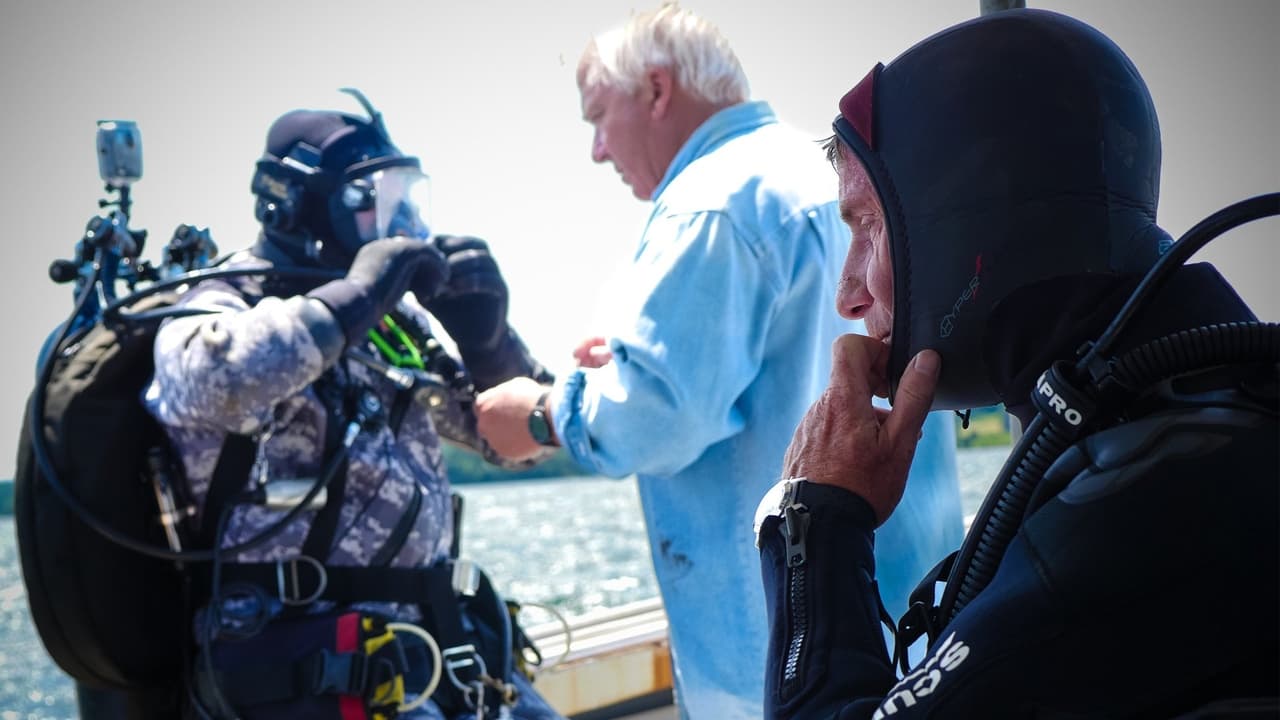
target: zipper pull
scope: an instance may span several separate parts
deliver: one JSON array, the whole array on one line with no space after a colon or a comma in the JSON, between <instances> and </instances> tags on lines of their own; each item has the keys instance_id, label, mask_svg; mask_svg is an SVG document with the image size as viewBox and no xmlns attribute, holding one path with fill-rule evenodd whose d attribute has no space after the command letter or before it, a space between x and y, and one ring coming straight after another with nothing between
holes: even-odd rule
<instances>
[{"instance_id":1,"label":"zipper pull","mask_svg":"<svg viewBox=\"0 0 1280 720\"><path fill-rule=\"evenodd\" d=\"M810 519L807 507L797 503L792 503L783 508L783 517L784 523L782 529L785 538L786 548L787 566L793 568L803 565L806 560L806 540Z\"/></svg>"}]
</instances>

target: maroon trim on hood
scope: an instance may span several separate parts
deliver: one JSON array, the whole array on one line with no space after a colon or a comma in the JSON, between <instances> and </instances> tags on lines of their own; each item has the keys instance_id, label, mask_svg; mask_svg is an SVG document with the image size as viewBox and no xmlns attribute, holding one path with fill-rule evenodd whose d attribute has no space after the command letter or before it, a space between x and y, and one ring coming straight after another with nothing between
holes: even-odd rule
<instances>
[{"instance_id":1,"label":"maroon trim on hood","mask_svg":"<svg viewBox=\"0 0 1280 720\"><path fill-rule=\"evenodd\" d=\"M873 110L875 83L876 79L883 67L883 63L879 63L847 93L842 97L839 103L840 113L859 135L869 149L876 150L873 119Z\"/></svg>"}]
</instances>

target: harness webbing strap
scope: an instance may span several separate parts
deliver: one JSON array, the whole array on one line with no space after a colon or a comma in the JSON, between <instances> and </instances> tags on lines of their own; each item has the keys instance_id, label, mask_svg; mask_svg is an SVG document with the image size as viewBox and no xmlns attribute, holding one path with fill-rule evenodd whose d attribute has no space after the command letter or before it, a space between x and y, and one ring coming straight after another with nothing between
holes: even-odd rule
<instances>
[{"instance_id":1,"label":"harness webbing strap","mask_svg":"<svg viewBox=\"0 0 1280 720\"><path fill-rule=\"evenodd\" d=\"M436 638L444 650L468 644L468 636L463 627L461 609L452 581L452 571L447 582L432 582L425 585L426 601L420 607L425 616L431 619L435 629ZM452 570L453 564L445 565Z\"/></svg>"},{"instance_id":2,"label":"harness webbing strap","mask_svg":"<svg viewBox=\"0 0 1280 720\"><path fill-rule=\"evenodd\" d=\"M380 665L363 652L338 652L327 649L318 649L296 660L252 664L216 671L216 680L222 692L233 705L250 707L270 703L283 702L306 696L343 695L364 698L372 693L376 684L393 680L395 674L402 674L405 668L394 665Z\"/></svg>"},{"instance_id":3,"label":"harness webbing strap","mask_svg":"<svg viewBox=\"0 0 1280 720\"><path fill-rule=\"evenodd\" d=\"M390 602L424 604L443 597L456 606L452 588L452 565L442 564L427 568L404 568L337 566L323 566L323 577L319 571L319 564L283 562L227 563L222 566L222 583L227 584L241 582L250 583L275 594L282 577L289 583L297 582L300 587L288 587L290 596L311 598L345 604L360 602Z\"/></svg>"},{"instance_id":4,"label":"harness webbing strap","mask_svg":"<svg viewBox=\"0 0 1280 720\"><path fill-rule=\"evenodd\" d=\"M449 670L451 676L469 687L481 680L481 665L468 661L479 656L484 659L489 674L505 679L508 667L510 635L505 638L503 647L494 649L502 656L493 658L464 621L464 602L455 591L453 584L454 567L452 562L442 562L427 568L321 566L302 561L283 561L279 563L227 563L221 570L224 583L251 583L273 594L279 592L292 598L305 597L309 602L321 600L342 604L361 602L391 602L417 605L423 614L422 625L434 637L442 651L454 650L452 657L460 659ZM464 696L453 684L444 683L437 700L462 707L476 698ZM294 676L278 674L295 672L295 668L284 668L271 675L272 693L285 692L283 688L296 687ZM483 692L484 702L495 707L504 700L490 688ZM479 596L493 599L493 590L482 574ZM451 662L451 656L446 653L445 662ZM229 683L236 684L235 678L227 678ZM497 609L507 612L505 605Z\"/></svg>"},{"instance_id":5,"label":"harness webbing strap","mask_svg":"<svg viewBox=\"0 0 1280 720\"><path fill-rule=\"evenodd\" d=\"M461 549L461 538L464 504L464 500L462 495L456 491L451 493L451 503L453 519L453 536L450 549L450 558L455 560L460 557Z\"/></svg>"},{"instance_id":6,"label":"harness webbing strap","mask_svg":"<svg viewBox=\"0 0 1280 720\"><path fill-rule=\"evenodd\" d=\"M897 626L884 604L881 595L878 584L875 580L871 580L877 603L877 607L880 621L894 637L895 641L895 646L894 650L896 662L896 653L898 652L897 631Z\"/></svg>"},{"instance_id":7,"label":"harness webbing strap","mask_svg":"<svg viewBox=\"0 0 1280 720\"><path fill-rule=\"evenodd\" d=\"M937 622L936 583L948 577L959 552L958 550L951 553L936 564L924 577L910 594L908 610L904 613L897 625L895 635L894 661L898 664L904 674L909 671L907 652L909 647L921 637L927 634L930 645L934 641L940 628ZM887 615L882 606L882 615Z\"/></svg>"},{"instance_id":8,"label":"harness webbing strap","mask_svg":"<svg viewBox=\"0 0 1280 720\"><path fill-rule=\"evenodd\" d=\"M326 503L314 519L302 547L302 554L323 561L327 559L336 534L345 492L349 462L344 458L341 466L336 469L334 478L328 486ZM397 433L412 399L408 390L400 389L396 394L388 419L388 426L393 434ZM344 420L338 412L330 411L326 436L326 455L331 457L337 452L343 433ZM416 517L420 499L412 509L409 529Z\"/></svg>"},{"instance_id":9,"label":"harness webbing strap","mask_svg":"<svg viewBox=\"0 0 1280 720\"><path fill-rule=\"evenodd\" d=\"M322 560L328 557L340 517L340 512L346 485L348 461L344 456L339 467L335 468L334 476L326 488L327 492L325 504L315 516L300 552L305 556Z\"/></svg>"},{"instance_id":10,"label":"harness webbing strap","mask_svg":"<svg viewBox=\"0 0 1280 720\"><path fill-rule=\"evenodd\" d=\"M252 436L234 433L226 435L212 476L202 512L197 548L214 549L217 521L223 510L233 497L244 491L256 454L256 443Z\"/></svg>"},{"instance_id":11,"label":"harness webbing strap","mask_svg":"<svg viewBox=\"0 0 1280 720\"><path fill-rule=\"evenodd\" d=\"M413 495L389 537L370 561L370 566L379 567L389 565L403 547L417 522L423 499L422 487L414 482ZM394 434L398 433L404 417L412 401L412 396L406 389L396 393L390 413L388 424Z\"/></svg>"},{"instance_id":12,"label":"harness webbing strap","mask_svg":"<svg viewBox=\"0 0 1280 720\"><path fill-rule=\"evenodd\" d=\"M220 670L215 673L217 684L228 701L235 705L252 706L267 703L286 701L305 694L311 694L312 689L302 676L298 665L291 663L270 663L228 670Z\"/></svg>"},{"instance_id":13,"label":"harness webbing strap","mask_svg":"<svg viewBox=\"0 0 1280 720\"><path fill-rule=\"evenodd\" d=\"M327 559L339 519L347 478L348 460L342 446L347 415L347 394L336 377L334 368L330 368L315 383L316 393L326 408L325 446L324 455L332 462L343 454L326 488L326 501L311 523L301 549L303 555L323 562Z\"/></svg>"}]
</instances>

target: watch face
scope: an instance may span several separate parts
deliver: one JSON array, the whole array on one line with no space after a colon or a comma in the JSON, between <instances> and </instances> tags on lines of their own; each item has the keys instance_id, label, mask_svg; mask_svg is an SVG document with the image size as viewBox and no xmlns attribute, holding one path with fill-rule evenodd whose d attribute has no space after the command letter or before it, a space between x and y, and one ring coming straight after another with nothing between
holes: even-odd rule
<instances>
[{"instance_id":1,"label":"watch face","mask_svg":"<svg viewBox=\"0 0 1280 720\"><path fill-rule=\"evenodd\" d=\"M541 406L537 406L531 412L528 421L529 431L534 440L540 444L547 445L551 439L551 430L545 413Z\"/></svg>"}]
</instances>

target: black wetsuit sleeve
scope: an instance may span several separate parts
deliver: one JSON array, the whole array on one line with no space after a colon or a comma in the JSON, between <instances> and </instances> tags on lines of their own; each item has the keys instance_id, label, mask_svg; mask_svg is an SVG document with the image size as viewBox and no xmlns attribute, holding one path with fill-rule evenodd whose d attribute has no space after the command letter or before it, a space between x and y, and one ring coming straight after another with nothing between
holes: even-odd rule
<instances>
[{"instance_id":1,"label":"black wetsuit sleeve","mask_svg":"<svg viewBox=\"0 0 1280 720\"><path fill-rule=\"evenodd\" d=\"M1001 575L993 585L1001 589L984 594L947 628L924 661L899 681L885 646L874 579L873 513L863 498L834 487L805 484L795 502L807 508L807 522L795 523L803 528L803 561L798 561L794 540L788 541L786 523L774 517L764 522L761 532L762 567L770 624L770 639L766 679L766 718L825 719L952 717L1003 717L1001 709L1023 706L1017 682L1026 665L1054 664L1052 654L1041 651L1047 637L1062 629L1040 623L1047 612L1046 597L1022 547L1011 548Z\"/></svg>"},{"instance_id":2,"label":"black wetsuit sleeve","mask_svg":"<svg viewBox=\"0 0 1280 720\"><path fill-rule=\"evenodd\" d=\"M764 520L760 533L762 571L770 629L765 698L766 718L869 717L895 680L879 622L877 594L874 586L873 513L865 500L845 490L806 482L797 491L795 503L806 508L793 523L803 548L787 540L787 525L775 516Z\"/></svg>"},{"instance_id":3,"label":"black wetsuit sleeve","mask_svg":"<svg viewBox=\"0 0 1280 720\"><path fill-rule=\"evenodd\" d=\"M771 627L765 698L769 718L1171 717L1219 698L1273 696L1277 686L1277 565L1277 466L1274 422L1233 424L1231 416L1217 414L1136 422L1085 441L1062 457L1054 471L1067 473L1064 489L1029 517L1008 548L990 584L945 627L922 662L895 684L875 620L869 511L855 496L810 498L804 564L787 567L787 544L775 519L761 529L762 560ZM791 655L797 607L806 618L801 653Z\"/></svg>"}]
</instances>

